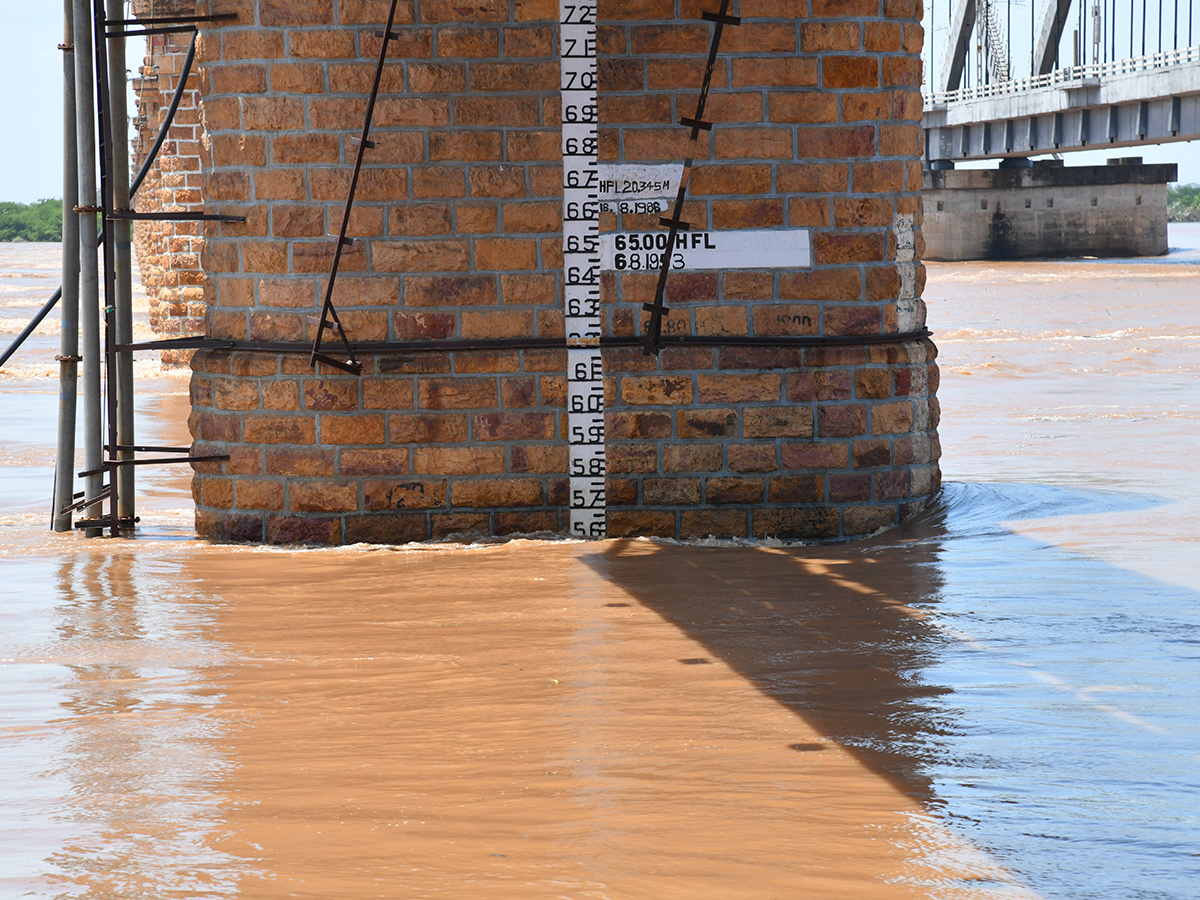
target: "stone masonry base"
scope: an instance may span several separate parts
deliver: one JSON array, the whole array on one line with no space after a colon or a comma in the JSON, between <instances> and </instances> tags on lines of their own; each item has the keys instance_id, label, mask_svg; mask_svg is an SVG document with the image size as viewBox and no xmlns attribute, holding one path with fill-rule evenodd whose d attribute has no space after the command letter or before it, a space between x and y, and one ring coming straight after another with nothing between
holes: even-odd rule
<instances>
[{"instance_id":1,"label":"stone masonry base","mask_svg":"<svg viewBox=\"0 0 1200 900\"><path fill-rule=\"evenodd\" d=\"M195 464L196 530L209 539L281 543L398 543L462 534L495 535L568 531L564 349L381 354L366 359L363 377L311 370L306 353L203 350L193 360L191 427L197 454L229 453L229 462ZM931 341L811 348L696 346L666 348L656 360L633 347L605 349L609 535L833 540L859 537L902 521L926 504L939 488L935 354Z\"/></svg>"}]
</instances>

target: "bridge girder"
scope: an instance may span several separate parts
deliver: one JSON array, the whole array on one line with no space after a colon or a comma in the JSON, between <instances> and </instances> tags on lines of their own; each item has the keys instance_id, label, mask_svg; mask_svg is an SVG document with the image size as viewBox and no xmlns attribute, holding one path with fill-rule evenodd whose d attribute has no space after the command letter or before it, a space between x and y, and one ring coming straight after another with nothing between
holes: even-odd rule
<instances>
[{"instance_id":1,"label":"bridge girder","mask_svg":"<svg viewBox=\"0 0 1200 900\"><path fill-rule=\"evenodd\" d=\"M1092 79L1070 80L1021 92L930 107L924 116L927 160L962 160L1019 157L1087 149L1119 148L1200 139L1200 59L1187 64Z\"/></svg>"}]
</instances>

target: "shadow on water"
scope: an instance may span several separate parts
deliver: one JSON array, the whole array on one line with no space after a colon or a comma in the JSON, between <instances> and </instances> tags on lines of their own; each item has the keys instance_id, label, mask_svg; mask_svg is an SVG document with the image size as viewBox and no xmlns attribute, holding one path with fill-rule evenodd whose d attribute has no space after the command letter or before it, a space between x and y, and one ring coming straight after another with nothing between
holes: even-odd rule
<instances>
[{"instance_id":1,"label":"shadow on water","mask_svg":"<svg viewBox=\"0 0 1200 900\"><path fill-rule=\"evenodd\" d=\"M939 808L973 840L994 853L1047 897L1191 899L1200 867L1193 851L1200 829L1179 798L1195 791L1195 698L1200 642L1196 637L1200 594L1022 535L1004 523L1067 516L1110 516L1154 508L1169 502L1157 497L1023 484L948 484L936 505L908 524L863 542L840 547L735 548L624 541L586 559L595 570L693 638L763 692L857 755L861 762L924 802Z\"/></svg>"},{"instance_id":2,"label":"shadow on water","mask_svg":"<svg viewBox=\"0 0 1200 900\"><path fill-rule=\"evenodd\" d=\"M943 637L923 625L920 615L889 598L925 596L937 590L934 548L923 544L898 564L880 563L858 548L784 548L704 547L644 542L616 542L603 553L583 558L605 577L698 642L778 702L806 718L831 739L851 746L866 764L916 798L931 800L930 782L919 761L906 753L911 741L898 739L914 730L937 733L945 726L935 720L929 700L943 689L921 683L918 677ZM824 749L804 746L799 751Z\"/></svg>"}]
</instances>

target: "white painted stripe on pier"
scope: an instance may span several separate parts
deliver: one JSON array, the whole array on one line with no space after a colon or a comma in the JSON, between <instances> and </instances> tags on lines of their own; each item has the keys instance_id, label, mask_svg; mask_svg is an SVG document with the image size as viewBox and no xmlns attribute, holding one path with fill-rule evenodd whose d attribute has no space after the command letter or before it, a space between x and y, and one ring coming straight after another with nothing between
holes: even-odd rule
<instances>
[{"instance_id":1,"label":"white painted stripe on pier","mask_svg":"<svg viewBox=\"0 0 1200 900\"><path fill-rule=\"evenodd\" d=\"M601 203L596 82L596 0L560 0L560 46L563 176L563 291L566 339L569 346L567 375L570 531L578 537L603 538L606 533L604 406L601 348L599 215ZM640 173L649 182L652 173Z\"/></svg>"}]
</instances>

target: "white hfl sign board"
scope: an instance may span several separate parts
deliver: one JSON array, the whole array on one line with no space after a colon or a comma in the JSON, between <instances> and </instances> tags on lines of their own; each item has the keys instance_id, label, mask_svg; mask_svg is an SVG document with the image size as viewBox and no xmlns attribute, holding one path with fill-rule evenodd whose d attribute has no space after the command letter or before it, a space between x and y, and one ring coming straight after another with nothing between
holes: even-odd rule
<instances>
[{"instance_id":1,"label":"white hfl sign board","mask_svg":"<svg viewBox=\"0 0 1200 900\"><path fill-rule=\"evenodd\" d=\"M671 255L671 271L715 269L803 268L811 265L810 229L769 230L687 231L678 233ZM665 230L652 232L630 232L608 233L600 235L602 269L612 271L660 270L668 235Z\"/></svg>"},{"instance_id":2,"label":"white hfl sign board","mask_svg":"<svg viewBox=\"0 0 1200 900\"><path fill-rule=\"evenodd\" d=\"M679 190L683 169L682 164L599 164L599 197L601 210L626 214L646 214L666 211Z\"/></svg>"}]
</instances>

